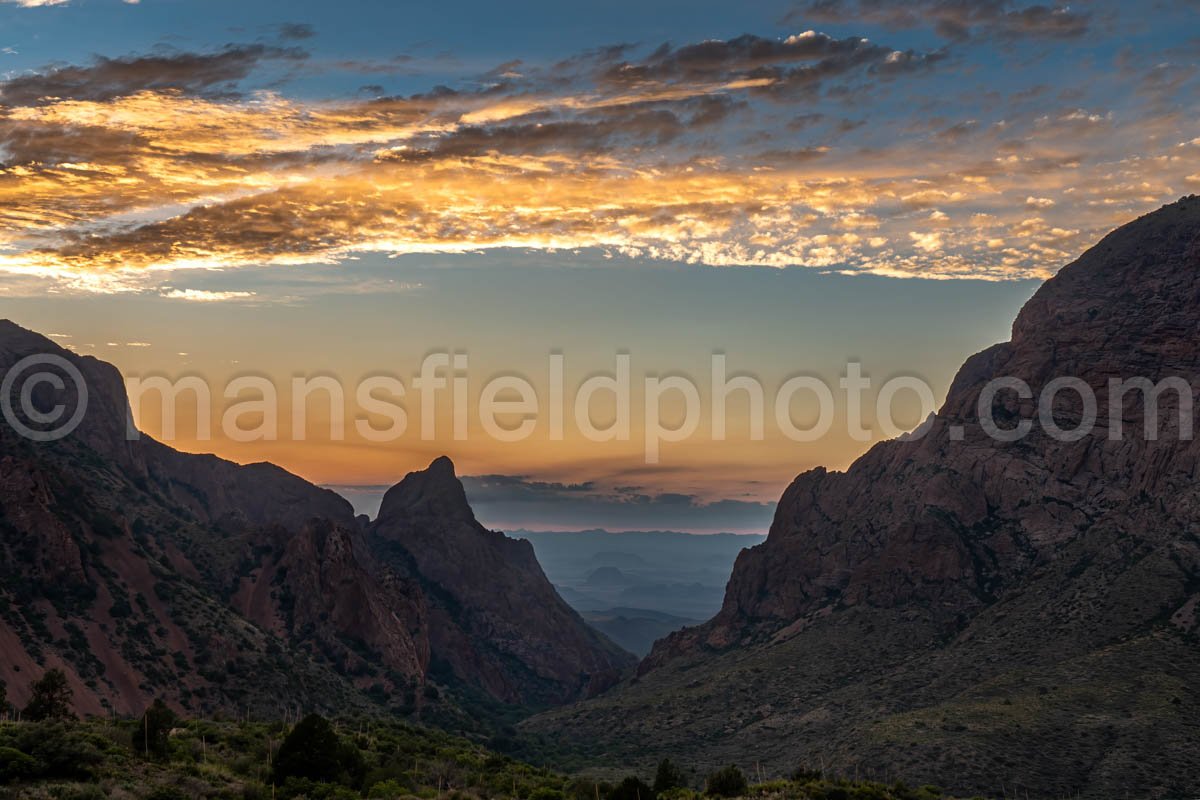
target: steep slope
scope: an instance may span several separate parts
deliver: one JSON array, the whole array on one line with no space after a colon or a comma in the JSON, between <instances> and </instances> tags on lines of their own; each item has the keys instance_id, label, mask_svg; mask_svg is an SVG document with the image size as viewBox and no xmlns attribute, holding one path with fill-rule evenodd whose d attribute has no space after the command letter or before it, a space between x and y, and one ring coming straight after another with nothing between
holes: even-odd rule
<instances>
[{"instance_id":1,"label":"steep slope","mask_svg":"<svg viewBox=\"0 0 1200 800\"><path fill-rule=\"evenodd\" d=\"M635 659L592 629L561 599L540 568L531 543L485 529L474 517L450 459L441 457L423 471L411 474L385 494L378 517L368 530L368 544L390 567L419 581L429 604L431 657L435 668L448 679L480 687L496 698L512 703L544 706L595 693L615 683Z\"/></svg>"},{"instance_id":2,"label":"steep slope","mask_svg":"<svg viewBox=\"0 0 1200 800\"><path fill-rule=\"evenodd\" d=\"M32 441L0 423L0 676L17 706L26 702L29 684L50 666L65 669L83 713L139 713L155 695L194 712L223 710L274 715L293 707L342 711L384 706L401 713L422 713L439 694L428 690L435 651L457 659L458 696L436 702L451 705L472 693L509 703L580 697L590 676L628 664L627 657L575 618L553 613L557 601L527 548L492 545L486 554L488 567L467 593L452 585L456 619L465 625L450 648L440 625L446 603L425 593L445 578L437 571L432 581L411 565L451 565L473 546L465 535L453 540L462 552L419 538L406 544L409 560L394 567L373 548L346 500L269 464L238 465L212 456L181 453L148 438L127 436L128 413L123 381L113 366L66 351L49 340L6 321L0 323L0 375L28 356L55 356L78 370L87 387L86 413L76 431L59 441ZM68 419L81 396L68 375L54 366L41 367L65 378L61 390L44 381L34 388L31 401L44 413L61 404ZM442 503L421 518L421 531L454 530L472 516L460 486L452 504ZM496 653L509 659L508 672L522 675L521 692L497 678ZM20 408L19 380L9 398ZM521 591L538 607L519 606ZM439 547L435 558L420 551L426 545Z\"/></svg>"},{"instance_id":3,"label":"steep slope","mask_svg":"<svg viewBox=\"0 0 1200 800\"><path fill-rule=\"evenodd\" d=\"M802 762L850 771L869 764L874 770L954 782L957 790L1111 797L1132 786L1168 797L1200 787L1200 638L1200 495L1200 446L1179 434L1179 395L1168 391L1157 398L1159 436L1145 437L1143 396L1136 390L1113 402L1125 435L1110 440L1109 380L1182 378L1195 388L1200 372L1200 199L1191 196L1122 227L1046 282L1013 324L1013 339L968 359L923 435L879 444L842 474L817 469L799 476L782 496L767 542L740 555L718 616L658 643L635 684L593 703L545 716L529 727L624 753L685 755L707 764L750 758L781 772ZM1020 441L999 441L981 427L979 399L989 380L1012 376L1028 382L1036 399L1054 378L1079 378L1097 397L1097 425L1076 441L1061 441L1038 418L1037 401L1001 391L986 410L1003 430L1029 420L1033 429ZM1054 396L1052 421L1070 431L1086 414L1080 394L1066 389Z\"/></svg>"}]
</instances>

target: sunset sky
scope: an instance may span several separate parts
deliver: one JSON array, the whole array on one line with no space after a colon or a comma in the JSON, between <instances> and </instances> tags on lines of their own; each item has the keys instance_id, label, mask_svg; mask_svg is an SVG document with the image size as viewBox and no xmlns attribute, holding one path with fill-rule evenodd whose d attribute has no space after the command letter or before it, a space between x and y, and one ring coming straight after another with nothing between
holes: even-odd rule
<instances>
[{"instance_id":1,"label":"sunset sky","mask_svg":"<svg viewBox=\"0 0 1200 800\"><path fill-rule=\"evenodd\" d=\"M549 354L562 353L568 390L629 354L639 410L643 375L690 375L707 403L711 354L772 390L794 375L819 376L834 385L852 360L877 382L902 374L926 379L940 401L963 358L1007 336L1011 319L1036 286L1114 226L1200 188L1200 110L1189 102L1199 88L1200 5L1194 0L1036 4L1019 0L815 0L811 2L652 2L234 3L223 0L0 0L0 315L117 365L127 376L202 376L220 390L234 376L334 376L351 388L366 375L393 375L409 385L429 352L469 354L471 391L499 374L522 376L544 397ZM351 412L345 441L331 440L319 413L301 442L286 428L277 441L197 441L194 409L182 411L175 446L247 461L267 459L361 499L445 452L473 479L485 523L508 526L763 530L777 494L797 472L819 465L842 469L868 446L837 426L818 442L794 443L769 428L762 442L750 440L742 406L731 401L728 440L714 442L707 427L646 463L638 413L630 441L590 442L571 428L553 442L543 421L519 444L489 440L474 421L465 440L452 437L450 409L438 408L438 437L373 443L356 436ZM149 408L138 419L151 434L161 433L162 416ZM415 430L418 395L403 398Z\"/></svg>"}]
</instances>

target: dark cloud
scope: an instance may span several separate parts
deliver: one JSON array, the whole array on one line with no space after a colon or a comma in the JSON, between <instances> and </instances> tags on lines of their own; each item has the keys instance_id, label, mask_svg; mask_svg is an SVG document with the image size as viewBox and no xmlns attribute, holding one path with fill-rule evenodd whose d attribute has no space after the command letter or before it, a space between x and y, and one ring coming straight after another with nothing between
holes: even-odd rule
<instances>
[{"instance_id":1,"label":"dark cloud","mask_svg":"<svg viewBox=\"0 0 1200 800\"><path fill-rule=\"evenodd\" d=\"M945 38L960 41L978 37L1063 39L1079 37L1087 33L1091 20L1091 14L1076 11L1064 3L1024 5L1010 0L813 0L806 5L790 13L785 19L789 23L814 22L875 24L894 29L930 28Z\"/></svg>"},{"instance_id":2,"label":"dark cloud","mask_svg":"<svg viewBox=\"0 0 1200 800\"><path fill-rule=\"evenodd\" d=\"M571 485L548 484L498 476L463 478L470 501L482 521L496 527L515 527L580 529L598 527L616 530L652 530L663 529L712 531L721 530L744 531L767 531L773 514L773 504L733 500L705 501L692 495L677 493L646 494L638 492L614 493L597 490L592 491Z\"/></svg>"},{"instance_id":3,"label":"dark cloud","mask_svg":"<svg viewBox=\"0 0 1200 800\"><path fill-rule=\"evenodd\" d=\"M316 34L315 28L311 25L304 23L284 23L280 25L278 30L280 38L290 40L305 40L313 38Z\"/></svg>"},{"instance_id":4,"label":"dark cloud","mask_svg":"<svg viewBox=\"0 0 1200 800\"><path fill-rule=\"evenodd\" d=\"M588 118L507 125L467 126L440 137L427 148L403 153L398 157L408 160L467 157L481 155L492 151L523 155L553 152L597 153L628 145L661 146L677 138L686 128L677 115L666 110L617 108Z\"/></svg>"},{"instance_id":5,"label":"dark cloud","mask_svg":"<svg viewBox=\"0 0 1200 800\"><path fill-rule=\"evenodd\" d=\"M690 127L705 127L719 124L735 114L748 110L749 104L744 100L734 98L727 95L714 95L700 97L683 103L686 112L690 114L687 123Z\"/></svg>"},{"instance_id":6,"label":"dark cloud","mask_svg":"<svg viewBox=\"0 0 1200 800\"><path fill-rule=\"evenodd\" d=\"M804 113L796 116L787 123L787 129L794 132L802 131L816 125L825 119L825 115L820 113Z\"/></svg>"},{"instance_id":7,"label":"dark cloud","mask_svg":"<svg viewBox=\"0 0 1200 800\"><path fill-rule=\"evenodd\" d=\"M752 157L752 161L757 164L767 165L779 168L792 168L796 166L822 157L826 152L825 148L809 147L807 148L780 149L765 151Z\"/></svg>"},{"instance_id":8,"label":"dark cloud","mask_svg":"<svg viewBox=\"0 0 1200 800\"><path fill-rule=\"evenodd\" d=\"M600 84L633 89L648 85L715 84L745 83L755 93L784 97L817 90L823 80L859 72L888 77L927 68L946 56L940 52L899 51L858 37L838 38L810 31L783 39L774 39L747 34L728 40L714 40L678 47L664 44L642 60L613 62L598 76Z\"/></svg>"},{"instance_id":9,"label":"dark cloud","mask_svg":"<svg viewBox=\"0 0 1200 800\"><path fill-rule=\"evenodd\" d=\"M88 66L59 66L41 73L16 77L0 84L0 103L8 105L35 105L50 98L92 101L105 101L147 90L175 90L198 95L227 95L233 92L237 82L245 78L263 62L271 60L300 61L308 57L302 49L254 45L231 45L216 53L172 53L116 58L99 57Z\"/></svg>"}]
</instances>

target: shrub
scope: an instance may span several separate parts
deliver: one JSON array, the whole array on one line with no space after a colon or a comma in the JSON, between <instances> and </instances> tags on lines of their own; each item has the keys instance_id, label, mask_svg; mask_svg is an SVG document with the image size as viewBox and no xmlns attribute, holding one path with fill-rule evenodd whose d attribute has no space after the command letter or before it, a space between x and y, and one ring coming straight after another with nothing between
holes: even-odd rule
<instances>
[{"instance_id":1,"label":"shrub","mask_svg":"<svg viewBox=\"0 0 1200 800\"><path fill-rule=\"evenodd\" d=\"M658 794L675 789L687 787L687 781L681 769L669 759L663 759L658 765L653 786L654 794Z\"/></svg>"},{"instance_id":2,"label":"shrub","mask_svg":"<svg viewBox=\"0 0 1200 800\"><path fill-rule=\"evenodd\" d=\"M12 744L18 750L32 757L37 763L36 778L72 780L89 780L92 776L92 769L103 761L102 753L81 730L60 721L52 721L19 726L15 731Z\"/></svg>"},{"instance_id":3,"label":"shrub","mask_svg":"<svg viewBox=\"0 0 1200 800\"><path fill-rule=\"evenodd\" d=\"M698 800L701 796L699 793L689 788L675 788L658 795L657 800Z\"/></svg>"},{"instance_id":4,"label":"shrub","mask_svg":"<svg viewBox=\"0 0 1200 800\"><path fill-rule=\"evenodd\" d=\"M609 792L607 800L654 800L655 794L653 789L635 776L629 776Z\"/></svg>"},{"instance_id":5,"label":"shrub","mask_svg":"<svg viewBox=\"0 0 1200 800\"><path fill-rule=\"evenodd\" d=\"M409 794L410 791L408 787L393 779L389 779L375 783L370 789L367 797L373 800L392 800Z\"/></svg>"},{"instance_id":6,"label":"shrub","mask_svg":"<svg viewBox=\"0 0 1200 800\"><path fill-rule=\"evenodd\" d=\"M38 763L34 758L18 750L8 747L0 747L0 784L11 783L31 776L37 771Z\"/></svg>"},{"instance_id":7,"label":"shrub","mask_svg":"<svg viewBox=\"0 0 1200 800\"><path fill-rule=\"evenodd\" d=\"M319 783L338 783L348 786L356 786L362 782L365 766L362 756L357 747L341 740L328 720L316 714L311 714L300 722L284 740L276 757L274 775L277 783L286 783L289 779L297 778Z\"/></svg>"},{"instance_id":8,"label":"shrub","mask_svg":"<svg viewBox=\"0 0 1200 800\"><path fill-rule=\"evenodd\" d=\"M821 780L823 776L823 772L818 769L813 769L802 765L793 770L789 778L794 782L804 783Z\"/></svg>"},{"instance_id":9,"label":"shrub","mask_svg":"<svg viewBox=\"0 0 1200 800\"><path fill-rule=\"evenodd\" d=\"M107 800L108 796L100 786L93 784L59 786L51 790L51 796L58 800Z\"/></svg>"},{"instance_id":10,"label":"shrub","mask_svg":"<svg viewBox=\"0 0 1200 800\"><path fill-rule=\"evenodd\" d=\"M746 778L742 771L733 764L710 774L706 780L705 789L705 794L722 797L741 797L747 792L748 786Z\"/></svg>"},{"instance_id":11,"label":"shrub","mask_svg":"<svg viewBox=\"0 0 1200 800\"><path fill-rule=\"evenodd\" d=\"M188 800L187 795L181 790L175 786L163 785L157 787L147 795L146 800Z\"/></svg>"},{"instance_id":12,"label":"shrub","mask_svg":"<svg viewBox=\"0 0 1200 800\"><path fill-rule=\"evenodd\" d=\"M568 782L563 791L564 796L570 800L593 800L602 794L606 794L609 787L603 787L595 781L584 777L577 777Z\"/></svg>"}]
</instances>

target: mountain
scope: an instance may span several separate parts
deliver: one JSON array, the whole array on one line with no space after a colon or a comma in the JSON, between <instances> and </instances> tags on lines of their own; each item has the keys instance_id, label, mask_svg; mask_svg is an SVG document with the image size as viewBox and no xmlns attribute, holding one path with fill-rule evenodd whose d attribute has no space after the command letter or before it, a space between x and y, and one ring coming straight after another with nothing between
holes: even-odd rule
<instances>
[{"instance_id":1,"label":"mountain","mask_svg":"<svg viewBox=\"0 0 1200 800\"><path fill-rule=\"evenodd\" d=\"M441 457L425 471L411 474L385 494L378 518L368 528L366 542L392 571L411 576L422 588L429 612L429 640L433 666L444 676L485 691L493 697L509 703L525 705L555 704L606 689L620 678L622 669L633 661L628 654L586 625L556 592L539 565L530 542L487 530L476 521L450 459Z\"/></svg>"},{"instance_id":2,"label":"mountain","mask_svg":"<svg viewBox=\"0 0 1200 800\"><path fill-rule=\"evenodd\" d=\"M28 699L29 685L51 666L65 670L80 713L140 713L154 696L193 712L233 711L275 715L285 708L338 711L386 708L402 714L469 713L469 701L540 706L582 696L610 684L632 658L585 624L556 594L538 566L529 545L478 526L450 461L442 459L394 487L378 520L365 526L344 499L270 464L239 465L211 456L180 453L145 436L127 437L129 414L123 381L114 366L60 348L48 339L6 321L0 323L0 372L7 374L26 356L57 357L78 371L87 388L86 410L77 429L60 440L33 441L0 423L0 677L18 707ZM61 368L41 367L64 377L62 389L40 381L27 398L39 412L69 418L79 407L80 394ZM7 400L17 409L22 401L17 380Z\"/></svg>"},{"instance_id":3,"label":"mountain","mask_svg":"<svg viewBox=\"0 0 1200 800\"><path fill-rule=\"evenodd\" d=\"M1200 445L1180 432L1180 395L1168 390L1157 398L1159 437L1145 437L1146 406L1136 390L1118 400L1109 379L1184 379L1187 419L1200 370L1200 198L1190 196L1115 231L1040 287L1013 324L1012 338L966 360L942 405L918 435L878 444L841 474L820 469L801 474L783 494L766 542L739 555L717 616L658 643L633 682L599 699L532 719L528 731L554 731L560 745L649 761L663 755L703 765L752 761L777 774L799 766L947 781L955 791L1037 797L1191 796L1200 786L1200 492ZM1066 442L1039 419L1037 402L1002 391L983 407L1003 430L1031 421L1032 431L1016 441L1001 441L983 430L979 403L989 381L1007 376L1026 381L1037 399L1055 378L1078 378L1096 394L1096 424ZM1088 420L1081 393L1068 389L1054 394L1044 416L1067 431Z\"/></svg>"}]
</instances>

